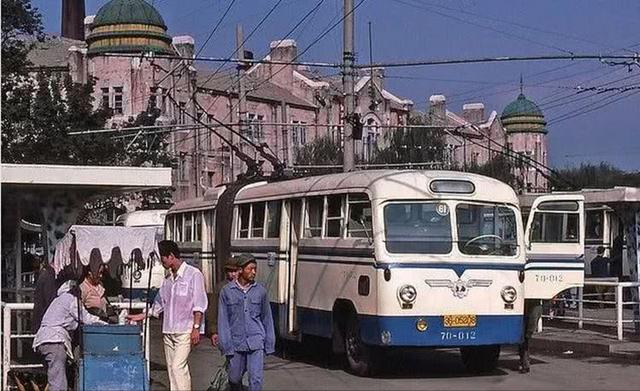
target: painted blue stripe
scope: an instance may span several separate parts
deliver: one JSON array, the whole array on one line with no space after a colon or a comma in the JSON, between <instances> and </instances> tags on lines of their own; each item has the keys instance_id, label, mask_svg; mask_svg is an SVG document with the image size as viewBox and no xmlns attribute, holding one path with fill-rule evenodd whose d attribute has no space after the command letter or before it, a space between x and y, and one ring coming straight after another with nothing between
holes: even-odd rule
<instances>
[{"instance_id":1,"label":"painted blue stripe","mask_svg":"<svg viewBox=\"0 0 640 391\"><path fill-rule=\"evenodd\" d=\"M383 316L363 315L359 316L361 335L364 342L373 345L382 345L380 336L382 331L387 331L391 333L391 343L387 346L424 347L448 347L505 344L517 344L522 341L523 331L523 318L521 314L512 315L478 315L476 327L460 328L450 328L444 327L442 316ZM298 319L300 333L330 338L332 334L332 312L304 307L298 307ZM427 320L428 326L427 331L419 332L416 328L416 322L420 319ZM287 311L285 306L271 303L274 314L274 320L278 318L276 314L280 311Z\"/></svg>"},{"instance_id":2,"label":"painted blue stripe","mask_svg":"<svg viewBox=\"0 0 640 391\"><path fill-rule=\"evenodd\" d=\"M363 341L368 344L377 345L382 345L381 338L382 331L388 331L391 335L390 346L407 346L452 347L465 346L515 344L521 343L523 336L523 315L478 315L476 327L464 327L454 328L444 327L443 316L360 316L360 330ZM416 329L416 322L420 319L427 321L428 327L426 331L421 332Z\"/></svg>"},{"instance_id":3,"label":"painted blue stripe","mask_svg":"<svg viewBox=\"0 0 640 391\"><path fill-rule=\"evenodd\" d=\"M567 259L550 257L549 258L527 257L527 263L538 263L542 262L549 263L547 262L566 263L584 263L584 259L583 257Z\"/></svg>"},{"instance_id":4,"label":"painted blue stripe","mask_svg":"<svg viewBox=\"0 0 640 391\"><path fill-rule=\"evenodd\" d=\"M485 263L463 264L439 263L394 263L392 264L378 264L377 268L420 268L443 269L453 270L458 277L462 276L466 270L496 270L519 271L524 270L524 264L501 264Z\"/></svg>"},{"instance_id":5,"label":"painted blue stripe","mask_svg":"<svg viewBox=\"0 0 640 391\"><path fill-rule=\"evenodd\" d=\"M526 271L533 270L550 270L571 271L583 271L584 269L584 265L576 267L572 267L566 266L567 267L557 266L552 267L542 266L534 266L525 268Z\"/></svg>"}]
</instances>

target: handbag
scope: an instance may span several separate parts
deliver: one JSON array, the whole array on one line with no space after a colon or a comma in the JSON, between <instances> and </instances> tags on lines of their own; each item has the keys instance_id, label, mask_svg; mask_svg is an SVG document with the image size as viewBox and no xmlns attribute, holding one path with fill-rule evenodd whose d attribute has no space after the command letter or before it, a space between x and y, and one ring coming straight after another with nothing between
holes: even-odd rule
<instances>
[{"instance_id":1,"label":"handbag","mask_svg":"<svg viewBox=\"0 0 640 391\"><path fill-rule=\"evenodd\" d=\"M224 362L220 365L215 373L210 385L207 389L207 391L225 391L229 389L228 372L229 364L229 360L225 357Z\"/></svg>"}]
</instances>

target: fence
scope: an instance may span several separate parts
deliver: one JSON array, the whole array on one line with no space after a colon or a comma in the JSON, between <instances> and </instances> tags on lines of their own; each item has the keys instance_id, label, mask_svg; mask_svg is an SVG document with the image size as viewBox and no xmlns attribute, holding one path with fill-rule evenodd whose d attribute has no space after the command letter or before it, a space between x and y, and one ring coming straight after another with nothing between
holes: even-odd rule
<instances>
[{"instance_id":1,"label":"fence","mask_svg":"<svg viewBox=\"0 0 640 391\"><path fill-rule=\"evenodd\" d=\"M585 280L584 287L577 288L577 294L573 296L557 298L556 301L562 303L575 303L577 312L576 316L566 315L559 315L555 314L543 315L543 318L552 319L557 319L571 321L577 321L577 327L580 329L584 328L585 323L597 325L615 325L617 333L617 339L621 341L624 339L624 326L628 324L634 324L634 332L640 324L640 319L625 319L625 306L636 306L640 304L640 301L625 301L624 298L625 289L636 290L640 289L640 282L617 282L617 279L595 279L593 280ZM592 312L596 315L605 315L607 307L613 307L615 310L615 319L608 319L604 317L591 316L587 316L585 312L585 304L589 305L593 304L599 307ZM596 293L585 293L585 288L593 287ZM606 300L609 296L614 296L614 300ZM640 297L640 291L636 297ZM633 317L634 310L631 315Z\"/></svg>"},{"instance_id":2,"label":"fence","mask_svg":"<svg viewBox=\"0 0 640 391\"><path fill-rule=\"evenodd\" d=\"M39 363L12 363L12 357L11 340L33 339L35 335L30 333L26 333L22 330L18 329L14 332L12 329L12 316L19 311L33 311L34 303L2 303L2 304L3 319L2 342L2 390L8 390L8 375L11 369L25 369L40 368L44 366ZM111 303L112 306L119 309L145 309L145 303L126 303ZM147 326L147 332L145 337L143 328L143 335L145 347L145 359L147 367L147 373L149 373L149 331ZM19 326L23 322L15 322Z\"/></svg>"}]
</instances>

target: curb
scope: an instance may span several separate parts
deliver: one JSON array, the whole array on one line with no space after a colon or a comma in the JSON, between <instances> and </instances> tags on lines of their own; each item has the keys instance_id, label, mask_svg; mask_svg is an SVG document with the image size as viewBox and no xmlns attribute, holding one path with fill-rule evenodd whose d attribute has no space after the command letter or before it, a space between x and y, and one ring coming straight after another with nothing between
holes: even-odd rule
<instances>
[{"instance_id":1,"label":"curb","mask_svg":"<svg viewBox=\"0 0 640 391\"><path fill-rule=\"evenodd\" d=\"M640 343L628 342L610 342L606 341L598 342L581 340L581 338L565 339L542 334L531 338L531 352L544 352L558 354L565 354L570 351L572 355L612 357L635 360L640 358Z\"/></svg>"}]
</instances>

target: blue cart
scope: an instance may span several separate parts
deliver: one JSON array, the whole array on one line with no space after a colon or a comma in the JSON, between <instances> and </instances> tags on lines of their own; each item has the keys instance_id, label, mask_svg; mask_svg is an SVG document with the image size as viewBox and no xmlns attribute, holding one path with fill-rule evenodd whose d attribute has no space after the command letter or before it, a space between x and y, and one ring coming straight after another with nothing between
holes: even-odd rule
<instances>
[{"instance_id":1,"label":"blue cart","mask_svg":"<svg viewBox=\"0 0 640 391\"><path fill-rule=\"evenodd\" d=\"M140 325L117 325L91 326L85 325L82 329L82 345L83 355L79 358L78 368L79 372L76 390L149 390L149 376L147 372Z\"/></svg>"}]
</instances>

